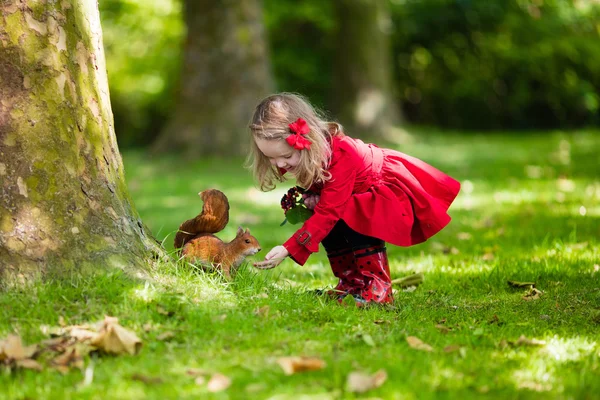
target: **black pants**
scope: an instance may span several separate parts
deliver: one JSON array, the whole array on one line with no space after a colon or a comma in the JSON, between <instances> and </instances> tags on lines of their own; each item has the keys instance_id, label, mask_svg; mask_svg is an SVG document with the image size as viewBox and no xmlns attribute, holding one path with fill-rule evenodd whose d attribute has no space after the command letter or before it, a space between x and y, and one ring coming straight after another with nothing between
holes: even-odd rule
<instances>
[{"instance_id":1,"label":"black pants","mask_svg":"<svg viewBox=\"0 0 600 400\"><path fill-rule=\"evenodd\" d=\"M383 240L361 234L351 229L344 221L340 219L328 235L321 242L328 253L346 249L359 249L384 244Z\"/></svg>"}]
</instances>

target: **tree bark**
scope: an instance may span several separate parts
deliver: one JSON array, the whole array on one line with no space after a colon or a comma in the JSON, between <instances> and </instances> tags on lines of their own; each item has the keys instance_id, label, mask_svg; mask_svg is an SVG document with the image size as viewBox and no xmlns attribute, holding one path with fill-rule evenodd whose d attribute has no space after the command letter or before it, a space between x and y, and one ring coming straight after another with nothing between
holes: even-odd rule
<instances>
[{"instance_id":1,"label":"tree bark","mask_svg":"<svg viewBox=\"0 0 600 400\"><path fill-rule=\"evenodd\" d=\"M3 0L0 4L0 166L0 283L6 283L15 277L28 278L61 275L113 267L131 270L148 264L153 251L160 251L144 227L129 198L124 179L123 165L114 134L100 24L96 0L29 1L19 0Z\"/></svg>"},{"instance_id":2,"label":"tree bark","mask_svg":"<svg viewBox=\"0 0 600 400\"><path fill-rule=\"evenodd\" d=\"M391 49L388 38L391 28L391 22L387 0L335 0L335 7L338 25L337 36L337 52L334 64L334 96L332 100L335 114L346 128L347 133L365 137L382 137L388 134L395 124L400 123L400 112L393 99L392 93L393 83L391 67Z\"/></svg>"},{"instance_id":3,"label":"tree bark","mask_svg":"<svg viewBox=\"0 0 600 400\"><path fill-rule=\"evenodd\" d=\"M189 156L208 154L228 155L239 154L246 150L249 139L247 126L255 106L270 90L272 82L262 17L261 0L184 0L184 14L188 31L185 46L181 86L175 112L153 147L155 151L172 151L185 153Z\"/></svg>"}]
</instances>

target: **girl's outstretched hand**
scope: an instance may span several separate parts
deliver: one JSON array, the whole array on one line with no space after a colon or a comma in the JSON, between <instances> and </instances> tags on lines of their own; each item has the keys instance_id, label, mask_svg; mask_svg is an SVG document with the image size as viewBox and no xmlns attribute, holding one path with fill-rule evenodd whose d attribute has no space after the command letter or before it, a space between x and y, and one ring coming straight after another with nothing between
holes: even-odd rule
<instances>
[{"instance_id":1,"label":"girl's outstretched hand","mask_svg":"<svg viewBox=\"0 0 600 400\"><path fill-rule=\"evenodd\" d=\"M289 254L288 250L283 246L279 245L270 250L265 257L265 260L261 262L257 262L253 264L255 268L262 269L270 269L275 267L281 263Z\"/></svg>"},{"instance_id":2,"label":"girl's outstretched hand","mask_svg":"<svg viewBox=\"0 0 600 400\"><path fill-rule=\"evenodd\" d=\"M303 204L305 205L307 209L312 210L315 208L320 199L320 196L315 194L303 194L302 196L303 200Z\"/></svg>"}]
</instances>

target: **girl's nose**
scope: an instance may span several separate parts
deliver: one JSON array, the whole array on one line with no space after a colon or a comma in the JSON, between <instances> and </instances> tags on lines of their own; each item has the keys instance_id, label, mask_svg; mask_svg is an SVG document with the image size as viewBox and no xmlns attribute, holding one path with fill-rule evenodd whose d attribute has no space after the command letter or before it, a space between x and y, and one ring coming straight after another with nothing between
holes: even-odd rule
<instances>
[{"instance_id":1,"label":"girl's nose","mask_svg":"<svg viewBox=\"0 0 600 400\"><path fill-rule=\"evenodd\" d=\"M279 168L283 168L285 165L285 161L281 160L279 160L277 161L277 165Z\"/></svg>"}]
</instances>

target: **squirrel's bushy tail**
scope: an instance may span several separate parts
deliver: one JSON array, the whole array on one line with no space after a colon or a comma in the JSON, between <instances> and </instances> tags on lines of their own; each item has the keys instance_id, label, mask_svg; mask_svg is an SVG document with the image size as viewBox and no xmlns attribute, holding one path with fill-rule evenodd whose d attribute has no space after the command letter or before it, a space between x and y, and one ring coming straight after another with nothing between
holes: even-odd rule
<instances>
[{"instance_id":1,"label":"squirrel's bushy tail","mask_svg":"<svg viewBox=\"0 0 600 400\"><path fill-rule=\"evenodd\" d=\"M176 249L184 246L190 240L199 234L208 233L215 233L224 229L228 222L229 218L229 203L227 198L223 192L215 189L210 189L198 193L204 203L201 213L194 218L186 221L181 224L174 240L174 246Z\"/></svg>"}]
</instances>

